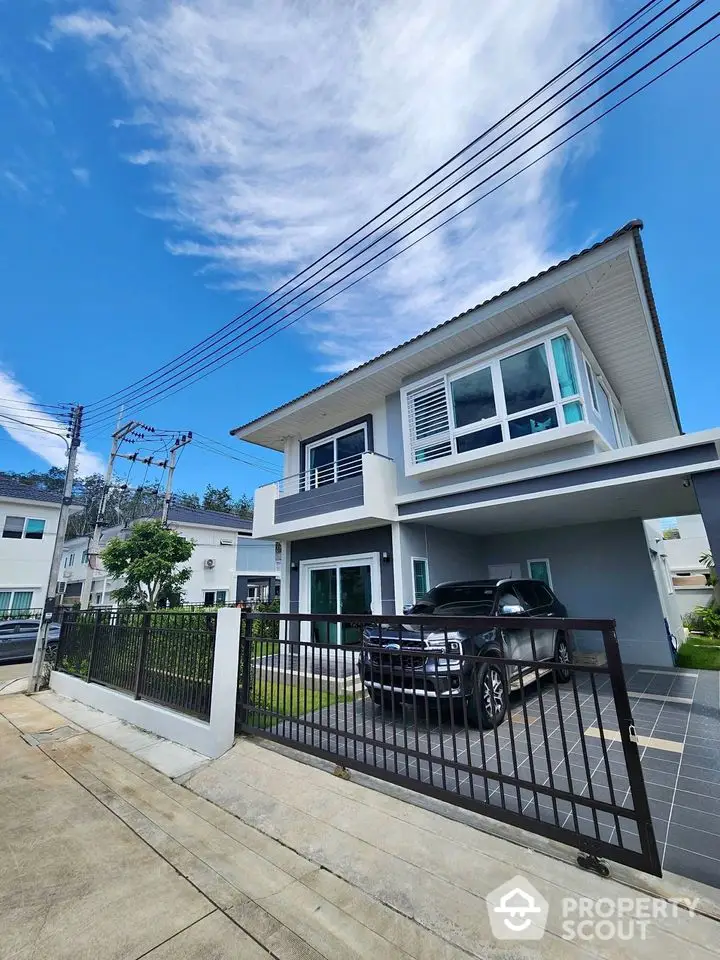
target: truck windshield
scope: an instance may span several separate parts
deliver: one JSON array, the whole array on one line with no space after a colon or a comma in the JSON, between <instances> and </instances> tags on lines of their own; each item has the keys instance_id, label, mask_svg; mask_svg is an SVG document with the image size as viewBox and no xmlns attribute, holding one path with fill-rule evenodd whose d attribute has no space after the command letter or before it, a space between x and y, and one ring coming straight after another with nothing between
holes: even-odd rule
<instances>
[{"instance_id":1,"label":"truck windshield","mask_svg":"<svg viewBox=\"0 0 720 960\"><path fill-rule=\"evenodd\" d=\"M492 606L496 590L495 586L476 584L437 586L418 600L411 612L416 614L439 613L441 607L444 614L451 615L446 608L453 607L467 607L471 605L476 608L480 605L489 611ZM474 613L479 614L481 610L475 609Z\"/></svg>"}]
</instances>

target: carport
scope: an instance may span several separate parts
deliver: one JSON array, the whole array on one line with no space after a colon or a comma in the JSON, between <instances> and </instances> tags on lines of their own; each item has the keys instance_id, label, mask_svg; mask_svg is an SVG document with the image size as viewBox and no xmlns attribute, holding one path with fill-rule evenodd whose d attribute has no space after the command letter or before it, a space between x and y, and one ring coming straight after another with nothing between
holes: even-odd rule
<instances>
[{"instance_id":1,"label":"carport","mask_svg":"<svg viewBox=\"0 0 720 960\"><path fill-rule=\"evenodd\" d=\"M413 561L426 558L429 582L502 576L527 577L543 572L572 617L615 618L623 660L628 664L670 667L673 659L667 631L678 636L682 627L670 606L646 539L642 520L701 513L712 545L720 556L720 472L718 460L719 431L713 430L564 462L545 464L516 473L506 482L496 476L455 484L420 495L398 499L399 527L397 534L396 594L406 603L413 601Z\"/></svg>"}]
</instances>

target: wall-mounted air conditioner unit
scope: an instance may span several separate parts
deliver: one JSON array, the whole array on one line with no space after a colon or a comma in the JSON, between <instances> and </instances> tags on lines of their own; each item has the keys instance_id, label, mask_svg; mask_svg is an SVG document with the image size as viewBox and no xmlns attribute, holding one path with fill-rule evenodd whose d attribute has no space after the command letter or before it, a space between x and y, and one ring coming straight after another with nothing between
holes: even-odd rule
<instances>
[{"instance_id":1,"label":"wall-mounted air conditioner unit","mask_svg":"<svg viewBox=\"0 0 720 960\"><path fill-rule=\"evenodd\" d=\"M215 560L211 558L209 558L204 561L204 567L207 569L213 569L215 566Z\"/></svg>"}]
</instances>

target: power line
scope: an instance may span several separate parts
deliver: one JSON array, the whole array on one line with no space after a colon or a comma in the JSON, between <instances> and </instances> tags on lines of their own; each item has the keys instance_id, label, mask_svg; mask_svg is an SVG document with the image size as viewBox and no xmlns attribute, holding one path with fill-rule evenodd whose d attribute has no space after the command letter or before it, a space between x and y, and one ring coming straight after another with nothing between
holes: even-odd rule
<instances>
[{"instance_id":1,"label":"power line","mask_svg":"<svg viewBox=\"0 0 720 960\"><path fill-rule=\"evenodd\" d=\"M460 157L517 113L569 72L623 31L645 13L657 6L660 0L651 0L615 28L605 37L593 45L574 61L549 80L539 89L428 175L343 240L270 294L178 357L158 369L155 374L178 365L179 361L196 353L198 349L206 344L216 345L218 334L232 327L242 318L277 295L282 290L295 283L301 277L374 223L394 207L406 199L452 164ZM91 406L96 406L123 394L136 385L152 383L155 375L151 373L132 384L125 390L118 391L96 402ZM680 1L674 0L657 17ZM636 35L632 34L624 43ZM572 84L579 78L574 78ZM602 59L610 55L611 51Z\"/></svg>"},{"instance_id":2,"label":"power line","mask_svg":"<svg viewBox=\"0 0 720 960\"><path fill-rule=\"evenodd\" d=\"M49 434L58 437L68 443L67 435L57 433L35 423L24 420L17 419L6 414L0 413L0 419L6 420L29 428L38 430Z\"/></svg>"},{"instance_id":3,"label":"power line","mask_svg":"<svg viewBox=\"0 0 720 960\"><path fill-rule=\"evenodd\" d=\"M258 463L254 463L240 455L230 453L212 446L200 440L195 439L196 444L200 449L228 459L234 460L252 468L264 471L274 476L280 476L281 472L279 468L274 468Z\"/></svg>"},{"instance_id":4,"label":"power line","mask_svg":"<svg viewBox=\"0 0 720 960\"><path fill-rule=\"evenodd\" d=\"M465 206L452 216L447 218L419 238L395 253L351 283L346 285L331 296L327 297L294 319L287 322L288 318L314 301L323 296L350 276L360 270L395 246L453 206L523 157L527 155L552 136L622 87L648 69L677 47L717 18L720 14L715 14L684 35L678 40L600 96L584 107L563 123L535 142L478 184L469 189L460 197L448 204L394 242L383 249L349 273L314 296L305 301L292 311L282 316L276 321L232 349L222 363L213 365L215 370L221 369L228 363L237 358L236 354L241 356L258 346L314 310L328 302L340 293L345 291L357 282L387 263L441 226L445 225L456 216L470 208L477 200ZM544 157L566 143L624 103L681 64L717 38L714 36L677 61L627 96L623 98L602 113L544 153L542 157L538 157L478 199L483 199L537 162ZM157 396L157 402L165 397L171 396L185 386L183 379L194 383L208 374L202 374L202 369L207 368L207 364L190 378L187 376L166 385L160 390L145 399L152 400ZM238 354L240 348L268 332L282 323L281 328L270 334L252 346ZM96 423L104 419L96 414ZM696 2L690 9L694 9L700 4ZM153 402L142 406L153 406Z\"/></svg>"}]
</instances>

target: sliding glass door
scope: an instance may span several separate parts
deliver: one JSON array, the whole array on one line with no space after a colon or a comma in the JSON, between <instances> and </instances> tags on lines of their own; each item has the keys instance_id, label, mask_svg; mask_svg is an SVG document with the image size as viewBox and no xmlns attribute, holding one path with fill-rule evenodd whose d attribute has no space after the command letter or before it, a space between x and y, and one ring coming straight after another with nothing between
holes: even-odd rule
<instances>
[{"instance_id":1,"label":"sliding glass door","mask_svg":"<svg viewBox=\"0 0 720 960\"><path fill-rule=\"evenodd\" d=\"M369 614L373 612L374 583L379 590L379 568L376 556L368 556L334 561L306 562L301 571L301 596L304 600L303 606L309 613L318 615ZM351 623L328 623L321 620L313 623L307 639L312 638L317 643L348 644L360 642L362 630Z\"/></svg>"}]
</instances>

